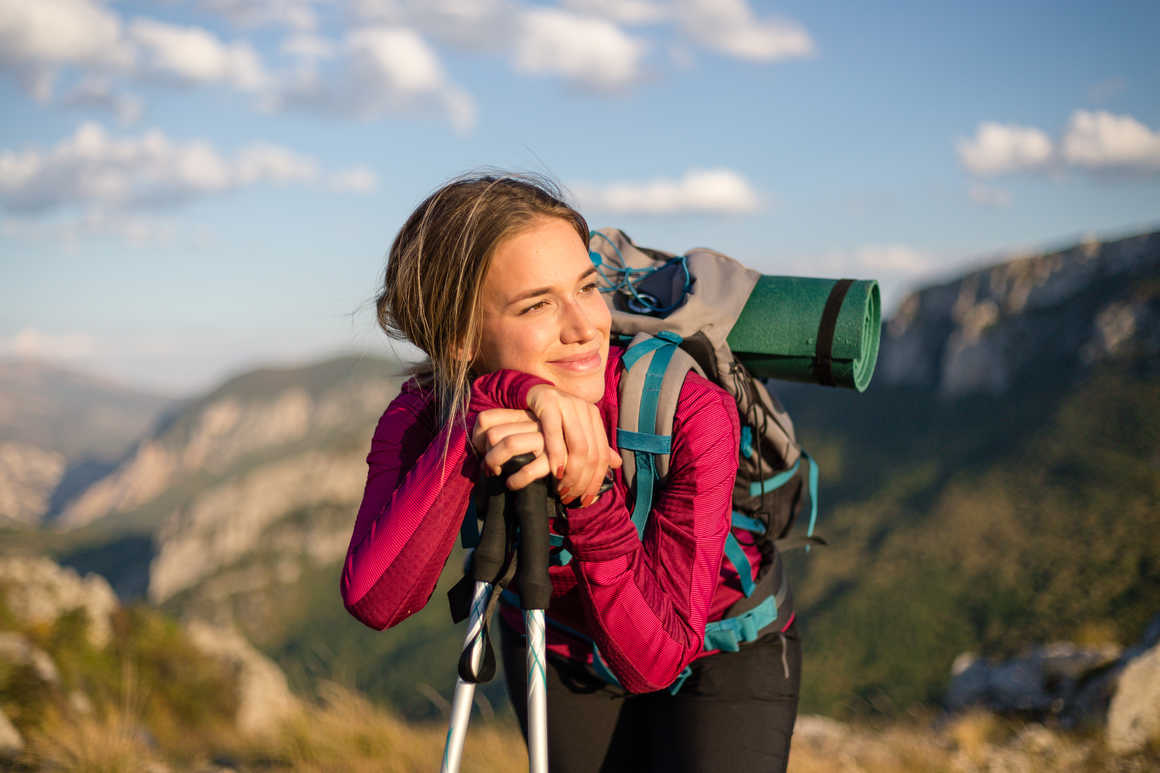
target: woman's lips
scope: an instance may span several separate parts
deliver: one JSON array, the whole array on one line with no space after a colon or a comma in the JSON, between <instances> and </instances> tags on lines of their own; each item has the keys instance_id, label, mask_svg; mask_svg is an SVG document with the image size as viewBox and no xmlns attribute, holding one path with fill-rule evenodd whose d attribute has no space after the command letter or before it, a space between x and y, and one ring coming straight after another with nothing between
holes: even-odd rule
<instances>
[{"instance_id":1,"label":"woman's lips","mask_svg":"<svg viewBox=\"0 0 1160 773\"><path fill-rule=\"evenodd\" d=\"M564 360L560 360L550 361L549 364L557 368L574 372L585 372L599 367L601 360L600 351L595 351L590 354L577 358L571 358Z\"/></svg>"}]
</instances>

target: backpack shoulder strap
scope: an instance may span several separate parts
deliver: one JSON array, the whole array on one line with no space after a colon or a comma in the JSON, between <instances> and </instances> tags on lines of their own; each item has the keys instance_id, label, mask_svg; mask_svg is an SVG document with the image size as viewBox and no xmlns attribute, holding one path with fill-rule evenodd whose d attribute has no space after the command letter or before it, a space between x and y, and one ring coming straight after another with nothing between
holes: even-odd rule
<instances>
[{"instance_id":1,"label":"backpack shoulder strap","mask_svg":"<svg viewBox=\"0 0 1160 773\"><path fill-rule=\"evenodd\" d=\"M694 359L680 348L681 337L667 330L656 334L640 333L635 336L622 357L623 373L619 384L618 448L633 452L623 455L622 474L629 490L635 494L632 517L638 536L642 536L651 506L653 487L668 476L671 450L673 420L679 395L686 375L692 369L704 375Z\"/></svg>"}]
</instances>

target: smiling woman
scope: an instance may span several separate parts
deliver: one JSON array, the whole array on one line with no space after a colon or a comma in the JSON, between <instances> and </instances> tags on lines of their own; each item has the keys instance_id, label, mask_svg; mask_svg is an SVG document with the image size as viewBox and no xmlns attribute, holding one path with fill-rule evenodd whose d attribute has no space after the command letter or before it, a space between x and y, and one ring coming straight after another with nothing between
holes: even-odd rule
<instances>
[{"instance_id":1,"label":"smiling woman","mask_svg":"<svg viewBox=\"0 0 1160 773\"><path fill-rule=\"evenodd\" d=\"M551 770L704 770L727 763L772 770L785 768L797 701L801 657L792 616L783 629L733 654L705 648L706 627L741 597L738 575L721 561L730 530L740 435L737 407L730 394L693 371L684 378L673 419L669 474L655 489L646 528L638 535L617 449L617 417L623 348L610 343L611 317L587 251L587 222L546 181L512 176L480 176L450 182L424 201L408 219L392 245L378 306L380 323L389 334L406 338L428 353L429 360L384 412L371 441L368 476L341 579L342 600L352 615L377 630L397 624L427 604L459 531L474 488L515 455L530 453L534 459L506 481L513 490L547 478L560 504L549 524L573 559L551 568L548 640L548 753ZM524 633L519 613L505 607L501 626L506 679L516 712L528 732L522 700Z\"/></svg>"}]
</instances>

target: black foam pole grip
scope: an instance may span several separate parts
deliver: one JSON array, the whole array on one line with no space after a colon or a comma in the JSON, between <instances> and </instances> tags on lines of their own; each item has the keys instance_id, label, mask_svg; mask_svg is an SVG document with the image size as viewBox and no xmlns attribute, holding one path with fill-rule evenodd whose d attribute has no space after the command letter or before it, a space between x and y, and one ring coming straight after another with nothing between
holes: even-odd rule
<instances>
[{"instance_id":1,"label":"black foam pole grip","mask_svg":"<svg viewBox=\"0 0 1160 773\"><path fill-rule=\"evenodd\" d=\"M540 478L511 493L512 500L520 530L519 558L520 568L519 573L521 608L526 609L548 609L552 588L548 572L549 545L548 524L548 488L546 480ZM508 473L508 465L513 465L513 471L534 459L529 453L512 458L504 468L505 478Z\"/></svg>"},{"instance_id":2,"label":"black foam pole grip","mask_svg":"<svg viewBox=\"0 0 1160 773\"><path fill-rule=\"evenodd\" d=\"M475 549L472 560L472 575L474 580L494 583L501 572L506 562L507 528L505 513L506 500L508 493L501 478L488 478L486 482L487 488L487 500L483 526L478 544Z\"/></svg>"}]
</instances>

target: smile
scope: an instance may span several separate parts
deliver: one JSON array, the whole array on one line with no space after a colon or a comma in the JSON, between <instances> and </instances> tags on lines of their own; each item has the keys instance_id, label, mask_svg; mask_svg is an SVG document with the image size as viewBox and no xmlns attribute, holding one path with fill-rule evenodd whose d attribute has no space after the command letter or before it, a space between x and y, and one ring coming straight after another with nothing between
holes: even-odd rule
<instances>
[{"instance_id":1,"label":"smile","mask_svg":"<svg viewBox=\"0 0 1160 773\"><path fill-rule=\"evenodd\" d=\"M557 368L573 372L585 372L599 367L601 363L600 351L593 351L592 353L575 358L549 361L550 366Z\"/></svg>"}]
</instances>

